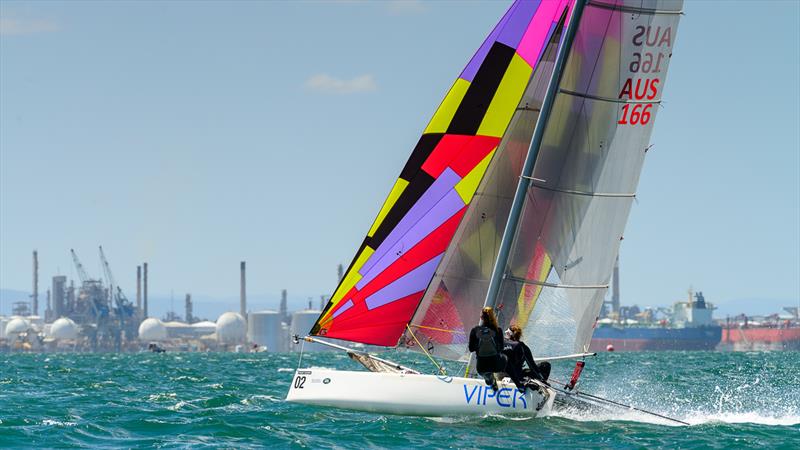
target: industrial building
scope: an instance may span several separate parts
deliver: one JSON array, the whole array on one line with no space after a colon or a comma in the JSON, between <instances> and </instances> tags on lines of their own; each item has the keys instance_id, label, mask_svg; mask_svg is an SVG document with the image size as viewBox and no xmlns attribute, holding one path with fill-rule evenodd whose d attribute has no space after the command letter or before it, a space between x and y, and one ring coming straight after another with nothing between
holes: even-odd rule
<instances>
[{"instance_id":1,"label":"industrial building","mask_svg":"<svg viewBox=\"0 0 800 450\"><path fill-rule=\"evenodd\" d=\"M94 278L86 271L75 250L69 250L79 282L60 274L51 277L44 307L43 316L39 316L39 252L33 251L33 289L29 301L14 301L11 317L0 316L0 351L126 351L131 352L146 351L153 343L160 349L168 351L259 351L278 352L299 351L300 346L291 345L292 335L306 336L321 312L311 309L311 300L308 309L292 313L288 311L288 293L282 289L278 310L247 311L246 262L240 261L240 303L238 312L228 311L219 316L216 321L203 320L195 315L191 293L185 295L185 313L183 318L171 311L162 319L149 316L148 279L150 266L147 262L136 266L135 302L130 302L116 281L102 247L98 248L102 275ZM305 351L327 350L323 345L305 343ZM342 267L337 267L341 277Z\"/></svg>"}]
</instances>

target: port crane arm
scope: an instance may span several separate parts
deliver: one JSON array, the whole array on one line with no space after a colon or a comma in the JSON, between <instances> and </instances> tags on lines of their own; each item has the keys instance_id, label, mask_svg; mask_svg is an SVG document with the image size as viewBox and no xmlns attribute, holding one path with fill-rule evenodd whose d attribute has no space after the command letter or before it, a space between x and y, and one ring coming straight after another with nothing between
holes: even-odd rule
<instances>
[{"instance_id":1,"label":"port crane arm","mask_svg":"<svg viewBox=\"0 0 800 450\"><path fill-rule=\"evenodd\" d=\"M74 249L70 249L70 250L75 267L81 282L85 282L89 280L89 278Z\"/></svg>"}]
</instances>

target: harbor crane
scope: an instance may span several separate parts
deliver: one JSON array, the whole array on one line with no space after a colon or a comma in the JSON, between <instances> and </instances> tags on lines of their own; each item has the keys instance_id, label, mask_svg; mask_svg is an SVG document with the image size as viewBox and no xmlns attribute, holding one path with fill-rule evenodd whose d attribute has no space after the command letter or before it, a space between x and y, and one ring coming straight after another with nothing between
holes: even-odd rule
<instances>
[{"instance_id":1,"label":"harbor crane","mask_svg":"<svg viewBox=\"0 0 800 450\"><path fill-rule=\"evenodd\" d=\"M136 334L136 324L131 320L135 314L135 310L133 304L127 298L116 281L111 270L110 265L101 246L99 246L99 254L104 273L109 287L109 301L114 303L114 311L119 321L119 328L125 332L127 338L133 338Z\"/></svg>"}]
</instances>

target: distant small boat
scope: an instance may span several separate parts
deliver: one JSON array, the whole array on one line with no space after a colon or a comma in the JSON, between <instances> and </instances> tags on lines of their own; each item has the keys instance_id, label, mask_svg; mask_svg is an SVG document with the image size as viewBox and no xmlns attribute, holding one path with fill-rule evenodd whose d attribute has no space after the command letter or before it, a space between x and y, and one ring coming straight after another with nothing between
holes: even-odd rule
<instances>
[{"instance_id":1,"label":"distant small boat","mask_svg":"<svg viewBox=\"0 0 800 450\"><path fill-rule=\"evenodd\" d=\"M422 352L438 367L431 375L367 353L341 348L366 367L369 372L300 367L295 373L286 401L383 413L436 416L496 413L547 414L557 397L571 396L584 362L580 360L566 389L538 384L523 394L506 381L495 391L475 377L474 363L467 351L467 336L484 306L494 307L502 328L515 324L523 327L525 339L543 360L586 358L593 327L601 307L638 181L663 89L683 0L520 0L515 1L464 69L429 122L340 283L305 340L336 346L330 339ZM457 376L447 373L437 362L442 359L464 363Z\"/></svg>"}]
</instances>

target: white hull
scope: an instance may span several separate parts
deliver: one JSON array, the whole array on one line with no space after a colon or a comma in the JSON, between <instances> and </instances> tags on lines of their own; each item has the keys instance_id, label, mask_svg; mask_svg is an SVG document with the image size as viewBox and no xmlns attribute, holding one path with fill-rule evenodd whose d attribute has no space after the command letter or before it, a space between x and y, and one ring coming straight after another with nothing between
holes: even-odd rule
<instances>
[{"instance_id":1,"label":"white hull","mask_svg":"<svg viewBox=\"0 0 800 450\"><path fill-rule=\"evenodd\" d=\"M309 368L296 370L285 401L386 414L429 416L485 415L491 413L539 416L550 410L557 394L552 389L541 387L542 393L531 388L523 395L513 384L501 382L497 393L481 379L414 374L382 373Z\"/></svg>"}]
</instances>

